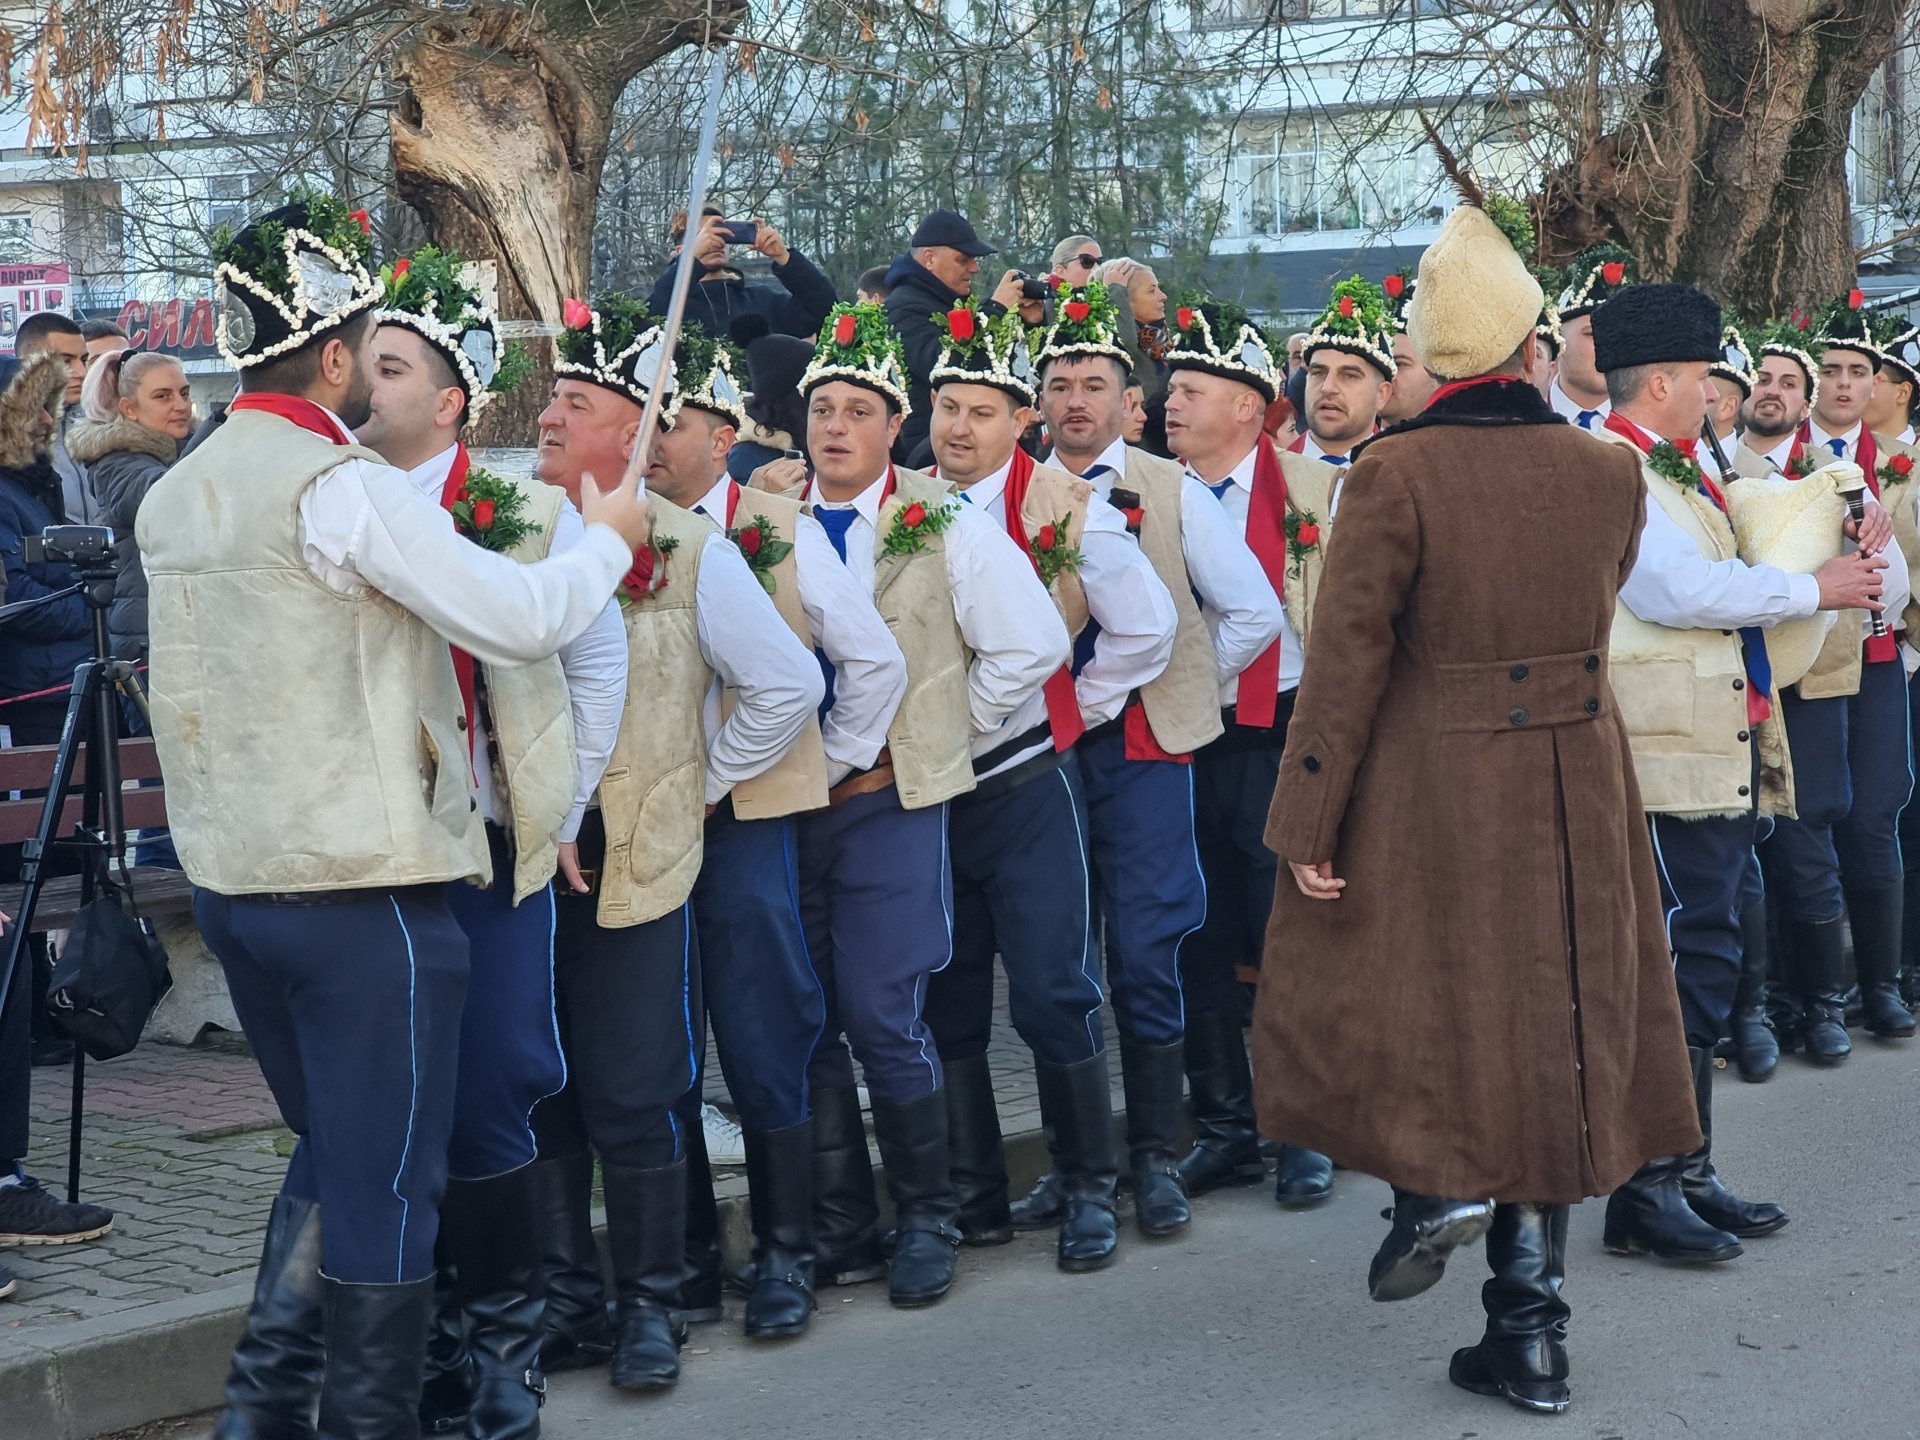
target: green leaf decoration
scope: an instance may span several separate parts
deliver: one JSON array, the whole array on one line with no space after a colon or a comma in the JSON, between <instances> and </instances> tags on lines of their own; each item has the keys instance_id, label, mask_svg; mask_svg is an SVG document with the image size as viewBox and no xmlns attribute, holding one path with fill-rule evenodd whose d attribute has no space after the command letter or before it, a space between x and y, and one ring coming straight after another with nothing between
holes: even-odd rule
<instances>
[{"instance_id":1,"label":"green leaf decoration","mask_svg":"<svg viewBox=\"0 0 1920 1440\"><path fill-rule=\"evenodd\" d=\"M282 295L290 295L295 287L284 249L287 227L278 220L261 222L240 232L225 224L216 230L212 238L212 254L215 265L229 264ZM373 237L356 216L366 213L330 192L302 183L289 188L283 203L305 205L309 221L304 228L353 262L368 266L373 252Z\"/></svg>"},{"instance_id":2,"label":"green leaf decoration","mask_svg":"<svg viewBox=\"0 0 1920 1440\"><path fill-rule=\"evenodd\" d=\"M608 361L625 351L641 333L661 322L651 315L644 301L619 292L610 292L595 299L590 307L597 318L597 325L563 329L556 341L556 347L562 360L588 367L596 366L595 340L599 342Z\"/></svg>"},{"instance_id":3,"label":"green leaf decoration","mask_svg":"<svg viewBox=\"0 0 1920 1440\"><path fill-rule=\"evenodd\" d=\"M1487 215L1507 237L1514 248L1524 259L1533 257L1536 249L1537 238L1530 211L1524 202L1505 195L1487 192L1483 207Z\"/></svg>"},{"instance_id":4,"label":"green leaf decoration","mask_svg":"<svg viewBox=\"0 0 1920 1440\"><path fill-rule=\"evenodd\" d=\"M907 372L904 352L883 308L876 304L843 302L835 305L821 326L816 351L816 363L848 366L879 371L890 358L904 378ZM851 316L851 324L842 323Z\"/></svg>"}]
</instances>

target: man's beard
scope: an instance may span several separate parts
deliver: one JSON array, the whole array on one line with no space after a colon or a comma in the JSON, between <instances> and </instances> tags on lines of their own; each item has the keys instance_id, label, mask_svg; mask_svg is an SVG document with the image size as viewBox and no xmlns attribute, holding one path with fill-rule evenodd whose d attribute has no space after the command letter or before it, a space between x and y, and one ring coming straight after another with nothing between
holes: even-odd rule
<instances>
[{"instance_id":1,"label":"man's beard","mask_svg":"<svg viewBox=\"0 0 1920 1440\"><path fill-rule=\"evenodd\" d=\"M371 415L371 400L372 394L371 375L362 373L356 365L353 387L342 400L338 417L349 430L356 430L367 422Z\"/></svg>"}]
</instances>

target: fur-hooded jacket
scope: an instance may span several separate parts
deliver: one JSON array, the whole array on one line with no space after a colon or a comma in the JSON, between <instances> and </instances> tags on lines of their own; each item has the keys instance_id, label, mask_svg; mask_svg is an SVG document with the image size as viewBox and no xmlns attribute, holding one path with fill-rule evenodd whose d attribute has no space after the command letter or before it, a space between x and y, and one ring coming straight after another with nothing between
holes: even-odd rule
<instances>
[{"instance_id":1,"label":"fur-hooded jacket","mask_svg":"<svg viewBox=\"0 0 1920 1440\"><path fill-rule=\"evenodd\" d=\"M88 477L103 523L115 530L117 581L108 620L114 652L118 658L138 659L147 637L148 586L134 539L134 521L144 497L178 457L179 445L171 436L118 416L105 423L81 417L68 430L68 449L73 458L88 468Z\"/></svg>"},{"instance_id":2,"label":"fur-hooded jacket","mask_svg":"<svg viewBox=\"0 0 1920 1440\"><path fill-rule=\"evenodd\" d=\"M65 362L57 355L42 355L17 368L0 399L0 564L5 566L5 603L42 598L75 583L74 567L64 562L27 563L23 554L24 538L66 521L60 479L52 463L49 418L57 425L66 383ZM0 631L0 699L69 684L74 669L89 653L90 624L81 598L72 596L21 614ZM7 711L0 707L0 723L6 723Z\"/></svg>"}]
</instances>

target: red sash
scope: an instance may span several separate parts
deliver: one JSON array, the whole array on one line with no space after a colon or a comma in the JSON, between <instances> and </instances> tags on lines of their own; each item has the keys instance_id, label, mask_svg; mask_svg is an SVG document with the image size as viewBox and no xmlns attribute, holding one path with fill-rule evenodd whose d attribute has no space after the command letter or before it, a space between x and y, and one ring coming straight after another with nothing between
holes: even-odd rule
<instances>
[{"instance_id":1,"label":"red sash","mask_svg":"<svg viewBox=\"0 0 1920 1440\"><path fill-rule=\"evenodd\" d=\"M470 766L476 721L476 664L473 656L459 647L450 644L449 648L466 719ZM456 442L455 456L440 498L443 508L450 509L463 490L470 467L469 453L463 442Z\"/></svg>"},{"instance_id":2,"label":"red sash","mask_svg":"<svg viewBox=\"0 0 1920 1440\"><path fill-rule=\"evenodd\" d=\"M734 527L735 519L740 500L742 489L738 482L730 478L728 484L728 495L724 528L730 531Z\"/></svg>"},{"instance_id":3,"label":"red sash","mask_svg":"<svg viewBox=\"0 0 1920 1440\"><path fill-rule=\"evenodd\" d=\"M1048 678L1042 689L1056 752L1065 752L1084 734L1086 728L1081 714L1070 661ZM1031 559L1038 573L1038 561L1033 557L1021 518L1022 505L1035 467L1034 459L1023 449L1015 446L1003 493L1005 524L1010 536Z\"/></svg>"},{"instance_id":4,"label":"red sash","mask_svg":"<svg viewBox=\"0 0 1920 1440\"><path fill-rule=\"evenodd\" d=\"M260 411L276 415L333 443L345 445L355 443L352 435L324 408L304 397L272 392L243 392L234 398L229 405L229 412L248 410Z\"/></svg>"},{"instance_id":5,"label":"red sash","mask_svg":"<svg viewBox=\"0 0 1920 1440\"><path fill-rule=\"evenodd\" d=\"M1272 441L1262 434L1258 442L1245 538L1277 596L1283 598L1287 553L1284 520L1287 498L1286 486ZM1281 642L1278 638L1246 667L1239 678L1236 724L1253 728L1272 728L1276 714ZM1299 454L1304 437L1293 448Z\"/></svg>"}]
</instances>

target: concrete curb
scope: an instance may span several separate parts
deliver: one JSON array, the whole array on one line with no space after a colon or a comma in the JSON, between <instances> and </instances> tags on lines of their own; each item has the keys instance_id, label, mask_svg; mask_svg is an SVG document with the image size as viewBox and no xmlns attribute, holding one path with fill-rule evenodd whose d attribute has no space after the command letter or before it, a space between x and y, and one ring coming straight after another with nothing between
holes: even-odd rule
<instances>
[{"instance_id":1,"label":"concrete curb","mask_svg":"<svg viewBox=\"0 0 1920 1440\"><path fill-rule=\"evenodd\" d=\"M162 1419L219 1406L229 1361L251 1297L252 1280L246 1283L140 1308L125 1314L7 1334L0 1346L0 1417L5 1417L4 1434L21 1440L83 1440ZM1014 1196L1018 1197L1047 1164L1044 1134L1034 1131L1006 1137L1005 1151ZM729 1266L743 1263L751 1246L747 1199L742 1194L719 1201L721 1239ZM596 1213L596 1234L604 1247L604 1230Z\"/></svg>"}]
</instances>

